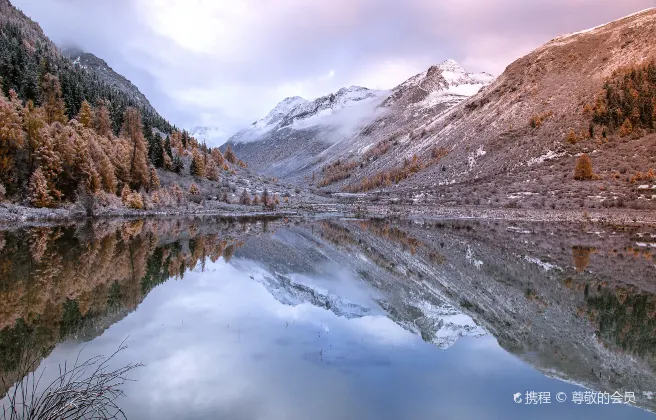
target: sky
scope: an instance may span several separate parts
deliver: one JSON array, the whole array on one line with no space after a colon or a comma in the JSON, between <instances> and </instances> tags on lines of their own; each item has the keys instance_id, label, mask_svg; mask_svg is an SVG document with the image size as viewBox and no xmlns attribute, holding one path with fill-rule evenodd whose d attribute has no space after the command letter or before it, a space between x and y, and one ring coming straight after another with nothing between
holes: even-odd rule
<instances>
[{"instance_id":1,"label":"sky","mask_svg":"<svg viewBox=\"0 0 656 420\"><path fill-rule=\"evenodd\" d=\"M163 116L179 127L190 129L196 126L216 127L219 137L227 138L241 128L262 117L283 98L296 95L311 99L334 92L345 86L357 85L378 89L390 89L412 76L447 59L454 59L469 71L485 71L497 76L513 61L556 36L599 25L656 5L655 0L275 0L13 0L13 4L41 25L47 35L60 46L76 46L103 59L116 71L133 81Z\"/></svg>"}]
</instances>

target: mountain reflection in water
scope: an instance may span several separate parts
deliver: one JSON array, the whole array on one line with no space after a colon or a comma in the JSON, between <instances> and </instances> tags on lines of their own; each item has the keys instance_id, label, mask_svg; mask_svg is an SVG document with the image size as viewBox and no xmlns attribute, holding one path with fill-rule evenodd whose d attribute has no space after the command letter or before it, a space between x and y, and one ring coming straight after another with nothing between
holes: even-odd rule
<instances>
[{"instance_id":1,"label":"mountain reflection in water","mask_svg":"<svg viewBox=\"0 0 656 420\"><path fill-rule=\"evenodd\" d=\"M280 418L297 419L554 418L651 418L656 405L648 392L656 390L656 232L653 228L612 225L418 220L351 220L225 219L205 217L189 219L157 219L95 222L89 224L0 231L0 369L4 393L27 372L21 367L26 359L44 356L36 369L52 379L58 364L75 357L82 347L86 355L109 353L127 336L129 348L120 354L115 363L142 362L145 366L134 371L136 381L125 385L127 397L118 401L129 418ZM638 408L628 405L576 405L570 401L573 392L587 389L608 393L634 391ZM540 405L515 404L512 394L551 391L552 403ZM555 402L557 391L569 394L566 403Z\"/></svg>"}]
</instances>

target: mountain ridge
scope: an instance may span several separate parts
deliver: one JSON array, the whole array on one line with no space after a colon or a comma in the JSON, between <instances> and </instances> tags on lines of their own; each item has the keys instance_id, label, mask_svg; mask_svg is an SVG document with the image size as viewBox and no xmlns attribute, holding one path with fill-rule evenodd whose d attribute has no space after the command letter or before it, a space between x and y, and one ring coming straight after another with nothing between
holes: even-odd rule
<instances>
[{"instance_id":1,"label":"mountain ridge","mask_svg":"<svg viewBox=\"0 0 656 420\"><path fill-rule=\"evenodd\" d=\"M230 138L224 147L230 146L248 161L251 167L268 175L283 178L301 185L307 185L307 179L319 172L324 164L373 147L374 143L370 141L360 143L352 140L363 138L362 132L377 130L376 125L394 124L398 118L415 118L420 115L440 113L474 93L491 81L493 77L486 73L468 73L453 60L447 60L418 74L391 90L373 90L357 86L345 87L334 93L318 98L313 101L302 102L288 109L287 115L279 118L273 126L265 126L260 119L250 127L239 132Z\"/></svg>"}]
</instances>

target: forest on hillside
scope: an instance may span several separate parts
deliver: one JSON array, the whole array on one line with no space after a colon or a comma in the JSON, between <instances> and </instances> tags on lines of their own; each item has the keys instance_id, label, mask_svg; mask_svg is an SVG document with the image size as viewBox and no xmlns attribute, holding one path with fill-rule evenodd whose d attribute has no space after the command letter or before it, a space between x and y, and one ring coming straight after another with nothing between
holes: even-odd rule
<instances>
[{"instance_id":1,"label":"forest on hillside","mask_svg":"<svg viewBox=\"0 0 656 420\"><path fill-rule=\"evenodd\" d=\"M218 180L222 171L234 173L235 168L247 166L229 149L223 154L217 149L201 144L184 130L178 130L157 113L139 104L137 99L99 80L94 73L74 64L45 36L38 25L7 3L1 3L0 10L0 199L38 207L55 207L68 202L85 200L104 205L116 204L138 209L145 208L147 203L172 205L179 204L185 194L193 194L198 190L183 191L175 184L165 191L161 191L157 169L180 174L186 172L198 179Z\"/></svg>"}]
</instances>

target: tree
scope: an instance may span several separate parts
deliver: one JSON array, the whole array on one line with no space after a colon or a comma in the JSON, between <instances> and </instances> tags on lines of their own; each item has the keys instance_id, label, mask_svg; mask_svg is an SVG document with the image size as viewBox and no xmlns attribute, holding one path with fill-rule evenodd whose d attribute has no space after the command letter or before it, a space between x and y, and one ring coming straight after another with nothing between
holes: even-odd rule
<instances>
[{"instance_id":1,"label":"tree","mask_svg":"<svg viewBox=\"0 0 656 420\"><path fill-rule=\"evenodd\" d=\"M200 194L200 190L198 186L194 183L190 184L189 193L193 195L197 195Z\"/></svg>"},{"instance_id":2,"label":"tree","mask_svg":"<svg viewBox=\"0 0 656 420\"><path fill-rule=\"evenodd\" d=\"M237 157L233 151L231 146L229 143L225 150L224 154L225 160L233 164L235 164L237 160Z\"/></svg>"},{"instance_id":3,"label":"tree","mask_svg":"<svg viewBox=\"0 0 656 420\"><path fill-rule=\"evenodd\" d=\"M37 162L40 170L47 183L49 194L57 199L61 198L61 193L56 187L59 175L63 171L62 160L59 154L55 148L55 141L50 131L45 127L42 131L42 141L35 153Z\"/></svg>"},{"instance_id":4,"label":"tree","mask_svg":"<svg viewBox=\"0 0 656 420\"><path fill-rule=\"evenodd\" d=\"M160 182L157 172L156 168L151 166L150 169L150 175L149 190L155 190L159 189L161 185Z\"/></svg>"},{"instance_id":5,"label":"tree","mask_svg":"<svg viewBox=\"0 0 656 420\"><path fill-rule=\"evenodd\" d=\"M46 178L42 172L41 168L37 168L33 173L30 179L30 183L29 187L30 193L30 203L35 207L50 207L54 204L51 196L50 196Z\"/></svg>"},{"instance_id":6,"label":"tree","mask_svg":"<svg viewBox=\"0 0 656 420\"><path fill-rule=\"evenodd\" d=\"M26 136L26 146L28 157L28 169L30 173L34 170L35 164L35 152L39 145L41 140L40 131L45 125L45 117L42 108L36 107L30 99L22 111L23 126Z\"/></svg>"},{"instance_id":7,"label":"tree","mask_svg":"<svg viewBox=\"0 0 656 420\"><path fill-rule=\"evenodd\" d=\"M67 121L64 102L62 98L62 93L59 79L53 74L48 73L43 76L41 87L43 96L42 101L47 123L51 124L57 120L64 125Z\"/></svg>"},{"instance_id":8,"label":"tree","mask_svg":"<svg viewBox=\"0 0 656 420\"><path fill-rule=\"evenodd\" d=\"M219 149L217 148L213 148L211 154L213 159L216 163L219 168L222 168L225 164L225 160L223 155Z\"/></svg>"},{"instance_id":9,"label":"tree","mask_svg":"<svg viewBox=\"0 0 656 420\"><path fill-rule=\"evenodd\" d=\"M592 163L590 157L586 154L582 154L577 158L575 167L574 176L575 180L586 180L594 178L594 174L592 168Z\"/></svg>"},{"instance_id":10,"label":"tree","mask_svg":"<svg viewBox=\"0 0 656 420\"><path fill-rule=\"evenodd\" d=\"M252 203L254 205L259 205L260 203L260 196L257 194L255 194L253 198Z\"/></svg>"},{"instance_id":11,"label":"tree","mask_svg":"<svg viewBox=\"0 0 656 420\"><path fill-rule=\"evenodd\" d=\"M150 161L156 168L160 168L164 167L164 162L166 153L164 151L162 141L159 135L153 134L148 138L148 156Z\"/></svg>"},{"instance_id":12,"label":"tree","mask_svg":"<svg viewBox=\"0 0 656 420\"><path fill-rule=\"evenodd\" d=\"M107 137L111 137L113 133L112 130L112 124L108 109L103 102L100 106L98 106L95 112L94 123L94 127L97 133L101 136Z\"/></svg>"},{"instance_id":13,"label":"tree","mask_svg":"<svg viewBox=\"0 0 656 420\"><path fill-rule=\"evenodd\" d=\"M261 201L262 199L262 204L264 207L268 207L269 203L269 193L267 188L265 187L262 194Z\"/></svg>"},{"instance_id":14,"label":"tree","mask_svg":"<svg viewBox=\"0 0 656 420\"><path fill-rule=\"evenodd\" d=\"M117 183L114 166L113 166L109 157L102 146L95 137L94 137L90 143L90 149L91 155L98 172L102 185L103 190L109 193L116 194Z\"/></svg>"},{"instance_id":15,"label":"tree","mask_svg":"<svg viewBox=\"0 0 656 420\"><path fill-rule=\"evenodd\" d=\"M93 162L90 151L91 146L89 137L92 135L88 132L86 132L81 135L77 134L74 138L75 155L74 168L76 172L76 180L78 185L83 184L86 190L92 192L97 192L101 187L101 180Z\"/></svg>"},{"instance_id":16,"label":"tree","mask_svg":"<svg viewBox=\"0 0 656 420\"><path fill-rule=\"evenodd\" d=\"M207 159L207 163L205 169L205 174L206 178L212 181L218 181L219 179L219 168L218 168L216 163L213 158L209 158L211 159Z\"/></svg>"},{"instance_id":17,"label":"tree","mask_svg":"<svg viewBox=\"0 0 656 420\"><path fill-rule=\"evenodd\" d=\"M14 171L19 152L23 146L23 137L21 116L16 108L16 104L2 96L0 98L0 181L11 187L16 183L17 179L15 171Z\"/></svg>"},{"instance_id":18,"label":"tree","mask_svg":"<svg viewBox=\"0 0 656 420\"><path fill-rule=\"evenodd\" d=\"M86 128L92 128L94 120L94 115L93 110L91 106L88 101L84 100L81 105L80 110L76 118L78 122L79 122Z\"/></svg>"},{"instance_id":19,"label":"tree","mask_svg":"<svg viewBox=\"0 0 656 420\"><path fill-rule=\"evenodd\" d=\"M246 189L243 189L242 193L240 197L240 203L244 205L250 205L251 203L251 199L249 194Z\"/></svg>"},{"instance_id":20,"label":"tree","mask_svg":"<svg viewBox=\"0 0 656 420\"><path fill-rule=\"evenodd\" d=\"M620 137L624 137L627 136L633 132L633 126L629 118L626 118L620 128L619 133Z\"/></svg>"},{"instance_id":21,"label":"tree","mask_svg":"<svg viewBox=\"0 0 656 420\"><path fill-rule=\"evenodd\" d=\"M203 158L199 152L197 148L192 151L192 161L190 167L190 174L197 177L205 177L205 164L204 166Z\"/></svg>"},{"instance_id":22,"label":"tree","mask_svg":"<svg viewBox=\"0 0 656 420\"><path fill-rule=\"evenodd\" d=\"M136 190L141 186L148 186L149 174L147 159L147 145L143 133L143 125L140 111L135 108L131 107L126 109L121 130L121 134L127 138L131 143L130 172L129 170L130 183Z\"/></svg>"}]
</instances>

